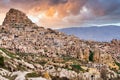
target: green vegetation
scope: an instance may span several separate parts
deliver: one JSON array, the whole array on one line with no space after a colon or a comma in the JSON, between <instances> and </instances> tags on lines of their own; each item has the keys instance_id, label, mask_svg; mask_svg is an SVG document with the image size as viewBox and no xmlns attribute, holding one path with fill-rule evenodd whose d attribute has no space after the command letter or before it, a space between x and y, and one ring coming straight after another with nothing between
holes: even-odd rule
<instances>
[{"instance_id":1,"label":"green vegetation","mask_svg":"<svg viewBox=\"0 0 120 80\"><path fill-rule=\"evenodd\" d=\"M31 72L33 73L29 73L25 76L28 77L40 77L40 74L39 74L35 72Z\"/></svg>"},{"instance_id":2,"label":"green vegetation","mask_svg":"<svg viewBox=\"0 0 120 80\"><path fill-rule=\"evenodd\" d=\"M27 70L26 67L25 67L21 65L20 65L16 67L18 68L17 69L21 71L23 71Z\"/></svg>"},{"instance_id":3,"label":"green vegetation","mask_svg":"<svg viewBox=\"0 0 120 80\"><path fill-rule=\"evenodd\" d=\"M4 57L2 56L0 56L0 67L4 67L5 66L4 61Z\"/></svg>"},{"instance_id":4,"label":"green vegetation","mask_svg":"<svg viewBox=\"0 0 120 80\"><path fill-rule=\"evenodd\" d=\"M120 68L120 63L116 62L115 63L118 67L119 65L119 70Z\"/></svg>"},{"instance_id":5,"label":"green vegetation","mask_svg":"<svg viewBox=\"0 0 120 80\"><path fill-rule=\"evenodd\" d=\"M118 65L120 68L120 63L116 62L115 61L116 65Z\"/></svg>"},{"instance_id":6,"label":"green vegetation","mask_svg":"<svg viewBox=\"0 0 120 80\"><path fill-rule=\"evenodd\" d=\"M84 71L84 69L82 69L80 65L71 65L72 69L77 72L82 71Z\"/></svg>"},{"instance_id":7,"label":"green vegetation","mask_svg":"<svg viewBox=\"0 0 120 80\"><path fill-rule=\"evenodd\" d=\"M43 60L42 60L38 63L41 64L43 67L47 62Z\"/></svg>"},{"instance_id":8,"label":"green vegetation","mask_svg":"<svg viewBox=\"0 0 120 80\"><path fill-rule=\"evenodd\" d=\"M66 56L62 56L62 58L65 62L68 61L76 61L77 59L72 57L68 55Z\"/></svg>"},{"instance_id":9,"label":"green vegetation","mask_svg":"<svg viewBox=\"0 0 120 80\"><path fill-rule=\"evenodd\" d=\"M69 56L65 56L61 58L64 60L63 63L69 62L73 62L73 64L80 64L82 62L76 58L74 58Z\"/></svg>"},{"instance_id":10,"label":"green vegetation","mask_svg":"<svg viewBox=\"0 0 120 80\"><path fill-rule=\"evenodd\" d=\"M92 51L90 51L89 57L89 61L93 62L94 60L94 52Z\"/></svg>"},{"instance_id":11,"label":"green vegetation","mask_svg":"<svg viewBox=\"0 0 120 80\"><path fill-rule=\"evenodd\" d=\"M2 76L10 80L16 80L14 79L18 76L17 75L11 76L5 75L7 76Z\"/></svg>"},{"instance_id":12,"label":"green vegetation","mask_svg":"<svg viewBox=\"0 0 120 80\"><path fill-rule=\"evenodd\" d=\"M118 74L120 74L120 72L115 72Z\"/></svg>"},{"instance_id":13,"label":"green vegetation","mask_svg":"<svg viewBox=\"0 0 120 80\"><path fill-rule=\"evenodd\" d=\"M1 50L5 53L10 57L12 58L16 58L16 55L9 51L3 48L0 48L0 50Z\"/></svg>"},{"instance_id":14,"label":"green vegetation","mask_svg":"<svg viewBox=\"0 0 120 80\"><path fill-rule=\"evenodd\" d=\"M44 49L44 52L48 52L48 50L46 49Z\"/></svg>"}]
</instances>

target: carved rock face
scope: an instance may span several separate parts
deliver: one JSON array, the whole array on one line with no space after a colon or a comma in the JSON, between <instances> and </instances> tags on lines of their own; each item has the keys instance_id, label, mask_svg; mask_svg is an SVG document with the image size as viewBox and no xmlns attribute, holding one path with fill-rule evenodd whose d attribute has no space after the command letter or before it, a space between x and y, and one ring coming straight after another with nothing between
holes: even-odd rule
<instances>
[{"instance_id":1,"label":"carved rock face","mask_svg":"<svg viewBox=\"0 0 120 80\"><path fill-rule=\"evenodd\" d=\"M10 9L8 13L7 13L2 25L6 25L14 27L19 27L30 26L34 24L26 15L26 14L16 9Z\"/></svg>"}]
</instances>

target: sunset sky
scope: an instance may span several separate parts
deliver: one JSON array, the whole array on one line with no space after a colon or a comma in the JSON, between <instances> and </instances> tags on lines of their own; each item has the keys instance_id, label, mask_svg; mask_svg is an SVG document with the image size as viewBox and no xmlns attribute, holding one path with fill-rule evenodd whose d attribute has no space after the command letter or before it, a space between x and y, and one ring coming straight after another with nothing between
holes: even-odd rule
<instances>
[{"instance_id":1,"label":"sunset sky","mask_svg":"<svg viewBox=\"0 0 120 80\"><path fill-rule=\"evenodd\" d=\"M73 27L81 27L95 25L120 25L120 0L0 0L0 24L2 24L2 22L5 16L6 12L8 12L9 9L12 8L18 9L26 13L27 15L32 21L40 26L42 26L52 28L56 28Z\"/></svg>"}]
</instances>

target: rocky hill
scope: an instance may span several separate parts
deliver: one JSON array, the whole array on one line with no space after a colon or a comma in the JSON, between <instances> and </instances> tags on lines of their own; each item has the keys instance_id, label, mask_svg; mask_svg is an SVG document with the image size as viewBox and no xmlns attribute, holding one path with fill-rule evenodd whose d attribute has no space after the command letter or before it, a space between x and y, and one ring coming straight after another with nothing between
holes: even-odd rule
<instances>
[{"instance_id":1,"label":"rocky hill","mask_svg":"<svg viewBox=\"0 0 120 80\"><path fill-rule=\"evenodd\" d=\"M2 25L8 25L10 27L20 27L29 26L29 27L33 25L35 25L26 15L26 14L16 9L11 8L8 13L7 13L3 23Z\"/></svg>"},{"instance_id":2,"label":"rocky hill","mask_svg":"<svg viewBox=\"0 0 120 80\"><path fill-rule=\"evenodd\" d=\"M35 78L39 78L38 80L89 80L93 79L95 80L99 79L100 80L105 80L110 79L115 80L119 80L120 76L119 73L120 63L119 65L120 59L120 41L115 39L116 40L113 40L109 43L105 42L101 42L89 41L81 40L78 38L72 35L67 35L58 31L53 30L49 28L47 30L43 27L38 26L31 21L24 13L18 10L14 9L10 9L7 14L3 23L4 24L0 26L0 58L1 60L0 65L1 67L0 74L2 78L13 78L17 80L21 80L20 79L21 74L23 79L25 78L29 80L36 80ZM14 75L7 75L9 74L4 75L1 73L6 71Z\"/></svg>"}]
</instances>

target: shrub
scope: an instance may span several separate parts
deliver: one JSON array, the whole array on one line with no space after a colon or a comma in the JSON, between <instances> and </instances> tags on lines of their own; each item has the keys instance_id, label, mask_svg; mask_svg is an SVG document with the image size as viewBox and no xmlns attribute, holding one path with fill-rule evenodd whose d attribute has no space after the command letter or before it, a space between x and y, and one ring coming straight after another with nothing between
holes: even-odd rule
<instances>
[{"instance_id":1,"label":"shrub","mask_svg":"<svg viewBox=\"0 0 120 80\"><path fill-rule=\"evenodd\" d=\"M116 62L115 61L116 65L118 65L120 68L120 63Z\"/></svg>"},{"instance_id":2,"label":"shrub","mask_svg":"<svg viewBox=\"0 0 120 80\"><path fill-rule=\"evenodd\" d=\"M11 52L10 52L7 50L3 48L0 48L0 50L1 50L9 56L9 57L14 58L17 56Z\"/></svg>"},{"instance_id":3,"label":"shrub","mask_svg":"<svg viewBox=\"0 0 120 80\"><path fill-rule=\"evenodd\" d=\"M93 62L94 60L94 52L90 51L89 57L89 61Z\"/></svg>"},{"instance_id":4,"label":"shrub","mask_svg":"<svg viewBox=\"0 0 120 80\"><path fill-rule=\"evenodd\" d=\"M80 65L71 65L72 69L77 72L82 71L84 71L84 69L82 69Z\"/></svg>"},{"instance_id":5,"label":"shrub","mask_svg":"<svg viewBox=\"0 0 120 80\"><path fill-rule=\"evenodd\" d=\"M115 63L119 68L120 70L120 63L116 62Z\"/></svg>"},{"instance_id":6,"label":"shrub","mask_svg":"<svg viewBox=\"0 0 120 80\"><path fill-rule=\"evenodd\" d=\"M48 52L48 50L46 49L44 49L44 52Z\"/></svg>"},{"instance_id":7,"label":"shrub","mask_svg":"<svg viewBox=\"0 0 120 80\"><path fill-rule=\"evenodd\" d=\"M0 56L0 67L4 67L5 63L4 65L4 57L2 56Z\"/></svg>"},{"instance_id":8,"label":"shrub","mask_svg":"<svg viewBox=\"0 0 120 80\"><path fill-rule=\"evenodd\" d=\"M41 76L37 73L35 72L31 72L33 73L29 73L25 76L28 77L39 77Z\"/></svg>"},{"instance_id":9,"label":"shrub","mask_svg":"<svg viewBox=\"0 0 120 80\"><path fill-rule=\"evenodd\" d=\"M47 63L47 62L43 60L42 60L38 63L43 66Z\"/></svg>"}]
</instances>

